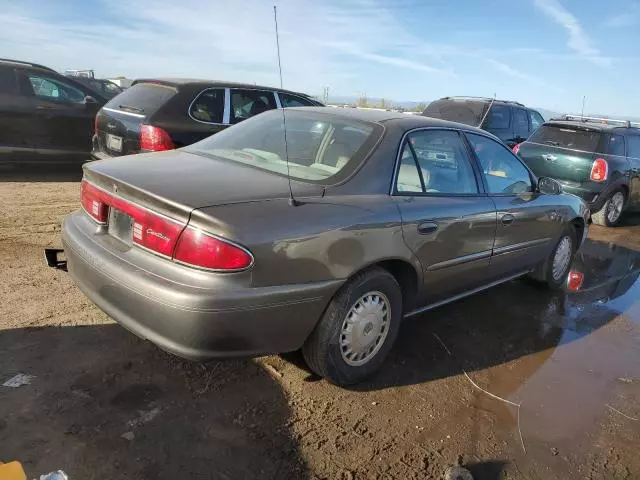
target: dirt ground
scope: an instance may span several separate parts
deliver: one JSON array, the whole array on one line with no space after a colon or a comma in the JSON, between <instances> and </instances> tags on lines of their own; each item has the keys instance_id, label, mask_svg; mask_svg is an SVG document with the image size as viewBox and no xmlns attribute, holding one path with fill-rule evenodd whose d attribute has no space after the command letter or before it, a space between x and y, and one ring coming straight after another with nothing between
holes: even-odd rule
<instances>
[{"instance_id":1,"label":"dirt ground","mask_svg":"<svg viewBox=\"0 0 640 480\"><path fill-rule=\"evenodd\" d=\"M626 226L611 230L592 227L589 240L573 266L584 273L585 283L580 293L551 294L518 280L404 323L398 342L380 374L367 383L350 390L335 387L307 372L296 355L201 364L186 362L165 353L113 323L79 292L66 273L45 267L42 247L60 245L60 220L79 205L79 183L42 181L29 183L0 182L0 384L19 373L35 376L30 384L15 388L0 386L0 461L21 460L30 478L61 468L73 479L440 479L447 466L461 464L470 469L476 479L640 479L640 281L640 218L630 217Z\"/></svg>"}]
</instances>

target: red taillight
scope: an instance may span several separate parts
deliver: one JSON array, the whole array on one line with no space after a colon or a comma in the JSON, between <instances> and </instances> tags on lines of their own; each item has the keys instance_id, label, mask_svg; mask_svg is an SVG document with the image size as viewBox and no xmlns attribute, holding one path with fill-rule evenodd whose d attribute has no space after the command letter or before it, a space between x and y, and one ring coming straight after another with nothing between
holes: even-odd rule
<instances>
[{"instance_id":1,"label":"red taillight","mask_svg":"<svg viewBox=\"0 0 640 480\"><path fill-rule=\"evenodd\" d=\"M570 271L568 276L567 283L567 287L570 291L577 292L582 288L584 277L583 273L575 271Z\"/></svg>"},{"instance_id":2,"label":"red taillight","mask_svg":"<svg viewBox=\"0 0 640 480\"><path fill-rule=\"evenodd\" d=\"M163 128L142 124L140 127L140 148L144 150L153 151L161 151L174 149L175 146L168 133Z\"/></svg>"},{"instance_id":3,"label":"red taillight","mask_svg":"<svg viewBox=\"0 0 640 480\"><path fill-rule=\"evenodd\" d=\"M517 144L513 146L512 151L516 156L519 152L521 144Z\"/></svg>"},{"instance_id":4,"label":"red taillight","mask_svg":"<svg viewBox=\"0 0 640 480\"><path fill-rule=\"evenodd\" d=\"M104 192L101 190L90 184L85 181L82 181L81 186L81 202L84 209L94 220L102 224L106 223L108 212L108 206L104 201Z\"/></svg>"},{"instance_id":5,"label":"red taillight","mask_svg":"<svg viewBox=\"0 0 640 480\"><path fill-rule=\"evenodd\" d=\"M601 158L597 158L594 162L592 166L590 177L591 180L597 182L602 182L607 180L608 174L608 165L607 161Z\"/></svg>"},{"instance_id":6,"label":"red taillight","mask_svg":"<svg viewBox=\"0 0 640 480\"><path fill-rule=\"evenodd\" d=\"M242 248L217 237L210 235L192 227L186 227L178 241L174 256L174 260L189 265L206 269L228 271L245 269L252 265L253 259L249 253Z\"/></svg>"}]
</instances>

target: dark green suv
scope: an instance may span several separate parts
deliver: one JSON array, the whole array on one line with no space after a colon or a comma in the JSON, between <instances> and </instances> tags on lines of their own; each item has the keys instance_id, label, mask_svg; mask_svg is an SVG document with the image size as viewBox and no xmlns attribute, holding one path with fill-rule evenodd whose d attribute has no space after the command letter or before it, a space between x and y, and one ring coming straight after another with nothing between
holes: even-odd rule
<instances>
[{"instance_id":1,"label":"dark green suv","mask_svg":"<svg viewBox=\"0 0 640 480\"><path fill-rule=\"evenodd\" d=\"M560 118L544 123L528 140L514 148L514 153L518 154L538 177L551 177L560 182L565 192L574 194L584 199L589 205L594 223L611 227L619 222L622 212L627 209L640 209L640 125L632 122L591 117L566 115Z\"/></svg>"}]
</instances>

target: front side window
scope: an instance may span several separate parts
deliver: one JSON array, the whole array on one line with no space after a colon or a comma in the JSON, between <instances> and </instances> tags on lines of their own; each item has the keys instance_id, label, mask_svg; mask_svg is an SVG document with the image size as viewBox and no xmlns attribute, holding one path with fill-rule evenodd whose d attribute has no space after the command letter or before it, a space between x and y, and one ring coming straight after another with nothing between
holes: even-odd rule
<instances>
[{"instance_id":1,"label":"front side window","mask_svg":"<svg viewBox=\"0 0 640 480\"><path fill-rule=\"evenodd\" d=\"M489 189L489 193L496 194L518 194L532 191L532 184L529 172L519 160L504 146L498 142L484 136L475 134L467 133L467 137L479 161Z\"/></svg>"},{"instance_id":2,"label":"front side window","mask_svg":"<svg viewBox=\"0 0 640 480\"><path fill-rule=\"evenodd\" d=\"M189 113L192 118L201 122L214 123L222 123L223 121L225 90L223 89L208 89L199 94L198 96L191 105Z\"/></svg>"},{"instance_id":3,"label":"front side window","mask_svg":"<svg viewBox=\"0 0 640 480\"><path fill-rule=\"evenodd\" d=\"M237 123L269 110L276 108L275 98L273 92L256 90L245 90L233 89L231 92L231 123Z\"/></svg>"},{"instance_id":4,"label":"front side window","mask_svg":"<svg viewBox=\"0 0 640 480\"><path fill-rule=\"evenodd\" d=\"M493 104L491 108L487 117L486 126L487 129L505 129L509 128L510 124L510 107L503 105L499 105Z\"/></svg>"},{"instance_id":5,"label":"front side window","mask_svg":"<svg viewBox=\"0 0 640 480\"><path fill-rule=\"evenodd\" d=\"M542 116L537 112L530 109L529 114L530 118L531 130L534 131L538 129L544 122L544 120Z\"/></svg>"},{"instance_id":6,"label":"front side window","mask_svg":"<svg viewBox=\"0 0 640 480\"><path fill-rule=\"evenodd\" d=\"M281 105L285 108L293 107L312 106L316 105L311 101L298 96L293 95L285 93L278 93Z\"/></svg>"},{"instance_id":7,"label":"front side window","mask_svg":"<svg viewBox=\"0 0 640 480\"><path fill-rule=\"evenodd\" d=\"M83 91L77 88L53 78L41 74L29 73L28 77L35 95L44 99L58 101L64 101L78 103L83 103L85 95Z\"/></svg>"},{"instance_id":8,"label":"front side window","mask_svg":"<svg viewBox=\"0 0 640 480\"><path fill-rule=\"evenodd\" d=\"M360 162L376 142L382 129L379 125L356 121L336 116L296 110L291 110L286 117L286 149L282 113L278 111L272 111L247 120L238 125L218 133L187 148L194 153L243 164L297 179L321 183Z\"/></svg>"},{"instance_id":9,"label":"front side window","mask_svg":"<svg viewBox=\"0 0 640 480\"><path fill-rule=\"evenodd\" d=\"M425 130L412 133L407 137L400 163L397 184L397 191L417 191L416 186L428 194L473 194L478 193L474 172L458 132L452 131ZM417 172L419 183L414 180ZM414 165L411 169L411 160ZM416 167L416 163L419 167L419 172Z\"/></svg>"},{"instance_id":10,"label":"front side window","mask_svg":"<svg viewBox=\"0 0 640 480\"><path fill-rule=\"evenodd\" d=\"M607 151L610 155L625 156L625 148L624 137L620 135L616 135L612 134L609 139L609 143Z\"/></svg>"}]
</instances>

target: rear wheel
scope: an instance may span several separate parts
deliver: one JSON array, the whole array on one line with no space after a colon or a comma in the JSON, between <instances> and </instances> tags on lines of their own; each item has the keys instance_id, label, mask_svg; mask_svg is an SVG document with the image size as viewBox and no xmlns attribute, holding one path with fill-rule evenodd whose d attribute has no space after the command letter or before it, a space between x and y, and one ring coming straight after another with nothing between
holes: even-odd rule
<instances>
[{"instance_id":1,"label":"rear wheel","mask_svg":"<svg viewBox=\"0 0 640 480\"><path fill-rule=\"evenodd\" d=\"M394 277L386 270L376 267L360 273L343 286L331 301L319 323L305 343L302 350L305 360L312 371L338 385L347 385L357 383L372 375L382 364L394 342L398 332L402 314L402 297L400 288Z\"/></svg>"},{"instance_id":2,"label":"rear wheel","mask_svg":"<svg viewBox=\"0 0 640 480\"><path fill-rule=\"evenodd\" d=\"M621 190L615 190L605 202L601 209L593 213L591 218L594 224L610 227L616 226L619 222L625 202L625 193Z\"/></svg>"}]
</instances>

